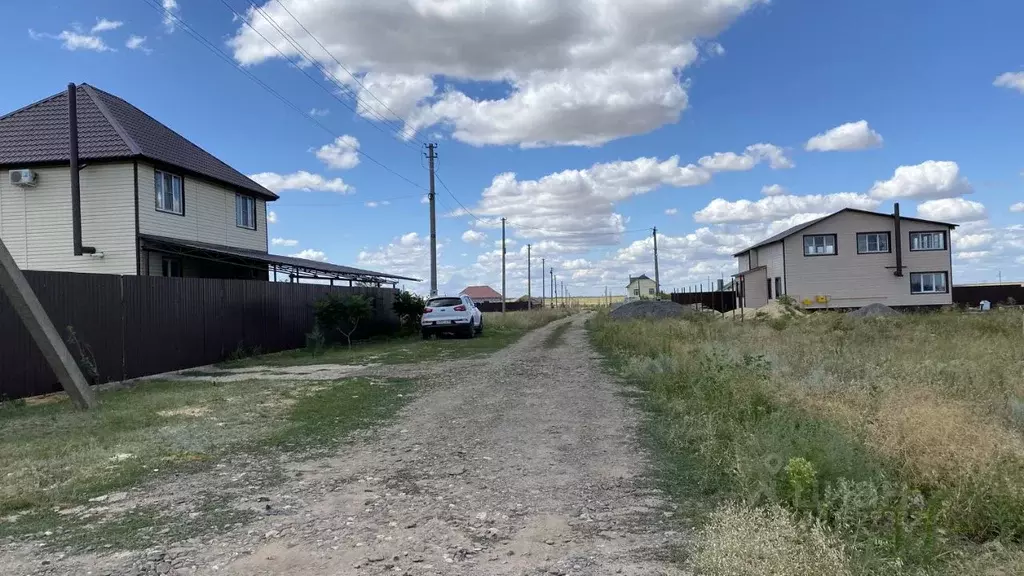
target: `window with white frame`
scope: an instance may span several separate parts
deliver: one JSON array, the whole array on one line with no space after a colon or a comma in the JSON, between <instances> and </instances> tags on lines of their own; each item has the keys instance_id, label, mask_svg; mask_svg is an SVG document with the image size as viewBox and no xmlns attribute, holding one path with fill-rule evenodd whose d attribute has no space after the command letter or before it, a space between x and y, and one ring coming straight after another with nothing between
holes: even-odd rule
<instances>
[{"instance_id":1,"label":"window with white frame","mask_svg":"<svg viewBox=\"0 0 1024 576\"><path fill-rule=\"evenodd\" d=\"M836 234L823 234L821 235L812 235L804 236L804 256L832 255L836 254Z\"/></svg>"},{"instance_id":2,"label":"window with white frame","mask_svg":"<svg viewBox=\"0 0 1024 576\"><path fill-rule=\"evenodd\" d=\"M249 229L256 229L255 199L250 196L240 194L236 194L236 226Z\"/></svg>"},{"instance_id":3,"label":"window with white frame","mask_svg":"<svg viewBox=\"0 0 1024 576\"><path fill-rule=\"evenodd\" d=\"M182 177L156 169L155 173L155 179L156 210L180 215L184 215L184 209L182 185Z\"/></svg>"},{"instance_id":4,"label":"window with white frame","mask_svg":"<svg viewBox=\"0 0 1024 576\"><path fill-rule=\"evenodd\" d=\"M872 232L868 233L857 233L857 250L858 254L886 253L890 252L890 237L889 232Z\"/></svg>"},{"instance_id":5,"label":"window with white frame","mask_svg":"<svg viewBox=\"0 0 1024 576\"><path fill-rule=\"evenodd\" d=\"M939 231L933 232L910 232L910 251L921 251L946 250L945 242L946 236L945 232Z\"/></svg>"},{"instance_id":6,"label":"window with white frame","mask_svg":"<svg viewBox=\"0 0 1024 576\"><path fill-rule=\"evenodd\" d=\"M945 293L948 291L947 284L947 272L924 272L922 273L910 273L911 291L912 294L926 294Z\"/></svg>"}]
</instances>

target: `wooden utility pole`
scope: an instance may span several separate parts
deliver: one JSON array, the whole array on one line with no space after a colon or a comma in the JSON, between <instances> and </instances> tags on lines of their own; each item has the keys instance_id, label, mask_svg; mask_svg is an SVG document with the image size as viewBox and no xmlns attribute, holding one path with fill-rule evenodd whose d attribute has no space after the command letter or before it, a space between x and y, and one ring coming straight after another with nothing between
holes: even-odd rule
<instances>
[{"instance_id":1,"label":"wooden utility pole","mask_svg":"<svg viewBox=\"0 0 1024 576\"><path fill-rule=\"evenodd\" d=\"M435 174L436 144L430 143L426 145L428 151L427 155L429 162L429 192L428 196L429 200L430 228L430 296L437 296L437 266L436 233L435 190Z\"/></svg>"},{"instance_id":2,"label":"wooden utility pole","mask_svg":"<svg viewBox=\"0 0 1024 576\"><path fill-rule=\"evenodd\" d=\"M544 271L546 268L546 258L542 258L542 267L541 271L542 281L542 308L546 307L546 275Z\"/></svg>"},{"instance_id":3,"label":"wooden utility pole","mask_svg":"<svg viewBox=\"0 0 1024 576\"><path fill-rule=\"evenodd\" d=\"M532 244L527 244L528 252L528 288L527 293L528 301L528 310L532 310L532 265L531 254Z\"/></svg>"},{"instance_id":4,"label":"wooden utility pole","mask_svg":"<svg viewBox=\"0 0 1024 576\"><path fill-rule=\"evenodd\" d=\"M657 228L654 226L653 231L654 259L655 279L656 286L655 295L656 300L660 299L660 279L658 255L657 236Z\"/></svg>"},{"instance_id":5,"label":"wooden utility pole","mask_svg":"<svg viewBox=\"0 0 1024 576\"><path fill-rule=\"evenodd\" d=\"M502 225L502 245L501 249L502 253L502 313L506 313L506 245L505 228L506 218L502 217L501 219Z\"/></svg>"},{"instance_id":6,"label":"wooden utility pole","mask_svg":"<svg viewBox=\"0 0 1024 576\"><path fill-rule=\"evenodd\" d=\"M553 270L553 267L549 269L550 280L551 302L551 307L554 308L556 304L555 297L554 299L555 293L554 287L555 285Z\"/></svg>"},{"instance_id":7,"label":"wooden utility pole","mask_svg":"<svg viewBox=\"0 0 1024 576\"><path fill-rule=\"evenodd\" d=\"M95 408L98 403L93 391L89 386L79 367L17 264L0 238L0 288L7 297L13 309L18 315L66 392L76 407L83 409Z\"/></svg>"}]
</instances>

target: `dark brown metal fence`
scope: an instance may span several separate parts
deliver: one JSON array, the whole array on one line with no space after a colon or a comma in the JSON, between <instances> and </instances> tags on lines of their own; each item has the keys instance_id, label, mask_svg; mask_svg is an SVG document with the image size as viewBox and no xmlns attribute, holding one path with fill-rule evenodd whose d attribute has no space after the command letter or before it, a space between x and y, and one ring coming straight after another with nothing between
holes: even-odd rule
<instances>
[{"instance_id":1,"label":"dark brown metal fence","mask_svg":"<svg viewBox=\"0 0 1024 576\"><path fill-rule=\"evenodd\" d=\"M56 272L25 271L26 278L91 382L105 383L214 363L227 359L237 351L266 353L302 347L313 324L313 302L328 292L364 294L373 300L375 316L354 335L362 338L396 328L398 321L392 311L394 293L392 289L333 287L325 285L236 280L103 275ZM0 397L15 398L44 394L62 389L4 294L0 294Z\"/></svg>"},{"instance_id":2,"label":"dark brown metal fence","mask_svg":"<svg viewBox=\"0 0 1024 576\"><path fill-rule=\"evenodd\" d=\"M672 293L670 296L672 301L680 304L687 305L701 304L705 308L709 308L721 312L727 312L736 309L736 297L734 293L729 291L713 291L709 292L698 292Z\"/></svg>"},{"instance_id":3,"label":"dark brown metal fence","mask_svg":"<svg viewBox=\"0 0 1024 576\"><path fill-rule=\"evenodd\" d=\"M477 302L477 308L483 312L502 312L502 304L499 302ZM524 301L510 301L505 303L506 312L517 311L524 311L529 309L529 303ZM541 308L540 304L535 303L532 308Z\"/></svg>"},{"instance_id":4,"label":"dark brown metal fence","mask_svg":"<svg viewBox=\"0 0 1024 576\"><path fill-rule=\"evenodd\" d=\"M989 301L993 306L1000 303L1009 303L1024 304L1024 284L992 284L994 285L952 286L952 299L955 304L977 307L983 299Z\"/></svg>"}]
</instances>

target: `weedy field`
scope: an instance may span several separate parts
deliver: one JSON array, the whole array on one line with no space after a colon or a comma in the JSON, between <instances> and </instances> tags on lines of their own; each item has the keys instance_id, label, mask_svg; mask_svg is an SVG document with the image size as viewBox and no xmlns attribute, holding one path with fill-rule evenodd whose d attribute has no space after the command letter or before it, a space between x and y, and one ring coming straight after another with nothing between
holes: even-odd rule
<instances>
[{"instance_id":1,"label":"weedy field","mask_svg":"<svg viewBox=\"0 0 1024 576\"><path fill-rule=\"evenodd\" d=\"M664 488L702 522L690 557L697 572L704 575L807 574L1024 574L1024 336L1020 312L995 311L986 314L938 313L882 318L851 318L834 312L739 323L706 319L617 322L600 315L591 320L592 338L628 380L648 393L641 395L649 413L649 436Z\"/></svg>"}]
</instances>

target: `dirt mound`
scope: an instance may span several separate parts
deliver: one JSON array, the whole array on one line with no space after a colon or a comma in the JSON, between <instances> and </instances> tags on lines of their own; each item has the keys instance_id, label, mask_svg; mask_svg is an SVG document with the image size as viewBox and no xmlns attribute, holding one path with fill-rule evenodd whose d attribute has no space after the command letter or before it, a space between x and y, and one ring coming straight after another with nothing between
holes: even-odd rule
<instances>
[{"instance_id":1,"label":"dirt mound","mask_svg":"<svg viewBox=\"0 0 1024 576\"><path fill-rule=\"evenodd\" d=\"M610 312L609 317L616 319L653 318L668 318L691 314L695 313L694 309L669 301L642 300L622 304Z\"/></svg>"},{"instance_id":2,"label":"dirt mound","mask_svg":"<svg viewBox=\"0 0 1024 576\"><path fill-rule=\"evenodd\" d=\"M776 300L772 300L767 304L757 309L755 314L759 317L777 318L787 316L792 316L796 317L806 315L806 312L795 307L782 304Z\"/></svg>"},{"instance_id":3,"label":"dirt mound","mask_svg":"<svg viewBox=\"0 0 1024 576\"><path fill-rule=\"evenodd\" d=\"M849 312L846 315L853 317L877 317L896 316L901 314L892 308L880 303L874 303Z\"/></svg>"}]
</instances>

